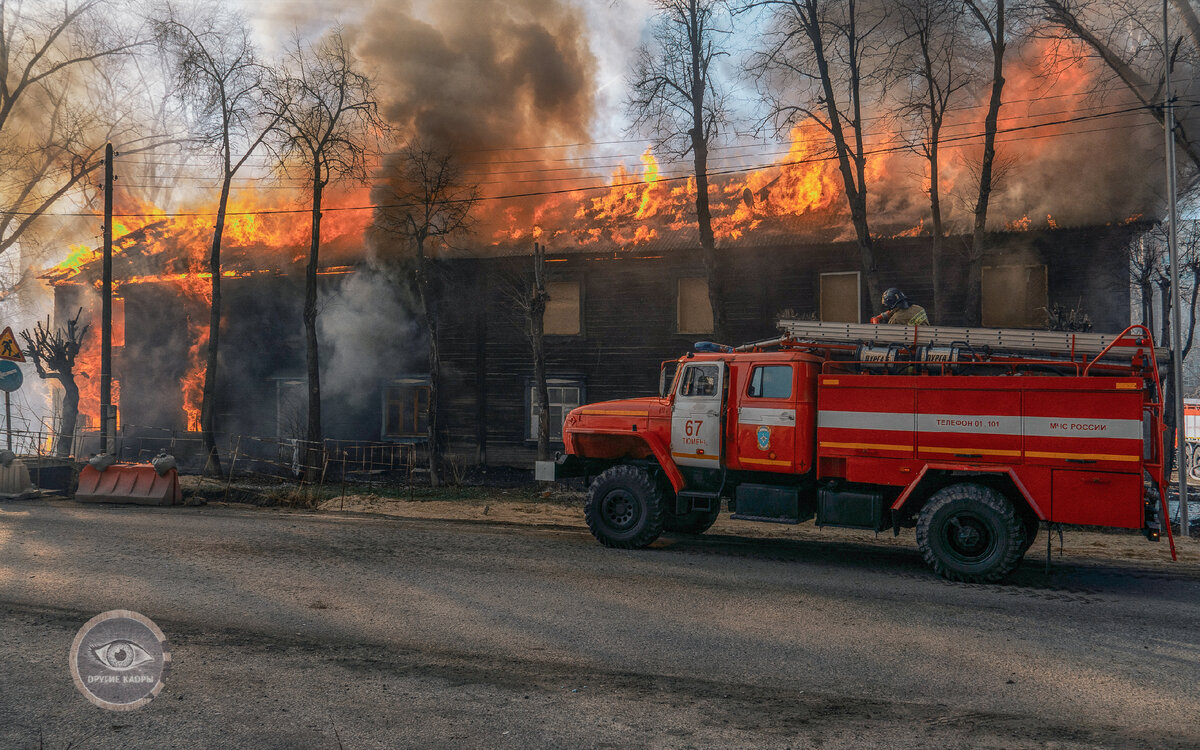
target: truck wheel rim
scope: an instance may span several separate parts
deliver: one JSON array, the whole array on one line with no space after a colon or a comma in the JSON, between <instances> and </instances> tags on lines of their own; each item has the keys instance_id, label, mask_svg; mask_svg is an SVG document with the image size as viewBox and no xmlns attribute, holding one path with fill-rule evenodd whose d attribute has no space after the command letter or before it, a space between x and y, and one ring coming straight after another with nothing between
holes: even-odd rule
<instances>
[{"instance_id":1,"label":"truck wheel rim","mask_svg":"<svg viewBox=\"0 0 1200 750\"><path fill-rule=\"evenodd\" d=\"M968 514L961 514L950 518L944 529L944 537L947 547L953 556L965 562L975 562L986 557L994 546L994 537L989 527L981 518Z\"/></svg>"},{"instance_id":2,"label":"truck wheel rim","mask_svg":"<svg viewBox=\"0 0 1200 750\"><path fill-rule=\"evenodd\" d=\"M636 510L637 506L635 498L626 490L614 490L605 496L602 503L602 515L609 525L618 530L623 530L635 525L637 514Z\"/></svg>"}]
</instances>

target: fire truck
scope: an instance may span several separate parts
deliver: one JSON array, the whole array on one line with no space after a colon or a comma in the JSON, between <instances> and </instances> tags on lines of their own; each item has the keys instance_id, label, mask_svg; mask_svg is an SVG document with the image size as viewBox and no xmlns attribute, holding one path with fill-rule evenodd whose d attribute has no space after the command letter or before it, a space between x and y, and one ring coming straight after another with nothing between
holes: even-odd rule
<instances>
[{"instance_id":1,"label":"fire truck","mask_svg":"<svg viewBox=\"0 0 1200 750\"><path fill-rule=\"evenodd\" d=\"M969 582L998 581L1017 566L1043 526L1074 524L1139 530L1156 542L1166 519L1163 406L1159 372L1170 353L1155 348L1148 329L1135 325L1118 335L933 326L919 327L781 320L781 337L735 347L701 341L684 357L662 363L658 396L588 404L570 411L563 426L564 450L553 461L537 462L536 477L542 480L587 477L586 521L595 539L612 548L643 548L665 532L703 534L727 506L735 519L886 531L915 526L916 543L927 565L945 578ZM1167 523L1172 558L1176 549Z\"/></svg>"}]
</instances>

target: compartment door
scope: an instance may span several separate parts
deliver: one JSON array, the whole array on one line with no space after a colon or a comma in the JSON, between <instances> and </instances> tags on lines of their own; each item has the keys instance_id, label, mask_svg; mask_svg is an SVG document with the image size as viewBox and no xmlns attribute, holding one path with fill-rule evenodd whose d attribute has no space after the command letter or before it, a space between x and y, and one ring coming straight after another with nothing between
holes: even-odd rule
<instances>
[{"instance_id":1,"label":"compartment door","mask_svg":"<svg viewBox=\"0 0 1200 750\"><path fill-rule=\"evenodd\" d=\"M1091 525L1125 528L1142 528L1144 521L1143 480L1140 474L1059 470L1052 471L1052 495L1051 520L1060 523Z\"/></svg>"}]
</instances>

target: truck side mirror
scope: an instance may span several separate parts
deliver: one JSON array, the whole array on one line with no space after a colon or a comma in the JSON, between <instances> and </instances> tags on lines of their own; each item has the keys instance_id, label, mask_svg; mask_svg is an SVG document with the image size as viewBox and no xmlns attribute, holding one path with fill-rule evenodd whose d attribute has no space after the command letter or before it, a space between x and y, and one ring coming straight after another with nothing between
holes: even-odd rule
<instances>
[{"instance_id":1,"label":"truck side mirror","mask_svg":"<svg viewBox=\"0 0 1200 750\"><path fill-rule=\"evenodd\" d=\"M674 382L674 378L678 368L678 360L667 360L660 363L660 368L659 385L658 389L659 397L666 398L671 394L669 392Z\"/></svg>"}]
</instances>

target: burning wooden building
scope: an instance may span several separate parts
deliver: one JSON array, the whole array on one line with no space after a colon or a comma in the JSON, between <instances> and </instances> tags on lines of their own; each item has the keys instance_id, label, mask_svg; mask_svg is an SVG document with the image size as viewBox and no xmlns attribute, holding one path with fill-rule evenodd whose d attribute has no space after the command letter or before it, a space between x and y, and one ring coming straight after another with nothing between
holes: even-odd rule
<instances>
[{"instance_id":1,"label":"burning wooden building","mask_svg":"<svg viewBox=\"0 0 1200 750\"><path fill-rule=\"evenodd\" d=\"M713 319L706 283L695 249L648 246L625 252L578 252L548 256L550 302L547 310L545 343L553 438L558 439L562 416L573 407L591 401L656 394L659 363L689 351L695 341L713 337ZM532 276L530 255L455 260L446 267L453 287L441 321L442 417L450 451L480 462L528 467L534 459L537 427L533 399L533 370L526 320L511 290ZM1087 312L1096 331L1117 332L1130 323L1130 296L1126 248L1142 227L1116 226L993 234L983 270L983 324L1002 327L1046 327L1047 309L1056 304ZM865 322L859 301L863 286L852 241L805 244L730 245L720 252L731 344L776 336L776 322L782 313L821 320ZM915 301L931 309L935 294L942 296L946 326L963 324L965 263L960 252L946 252L945 288L935 291L931 285L929 237L902 237L878 242L878 267L885 286L898 286ZM951 238L951 248L970 239Z\"/></svg>"},{"instance_id":2,"label":"burning wooden building","mask_svg":"<svg viewBox=\"0 0 1200 750\"><path fill-rule=\"evenodd\" d=\"M607 188L539 194L479 206L479 232L456 243L471 249L438 254L441 443L462 462L529 466L533 456L532 364L518 291L531 273L530 247L536 241L549 246L550 301L546 340L553 432L568 409L585 401L655 392L659 364L713 334L713 317L696 240L695 180L662 175L647 151L640 176L618 169ZM781 313L860 322L876 300L868 300L835 164L819 156L819 136L800 126L779 165L736 171L712 184L710 200L731 341L769 338ZM426 439L430 384L426 341L400 273L387 270L397 249L367 233L367 211L326 212L319 321L324 432L327 439L372 443L418 443ZM1118 189L1114 180L1097 181L1083 198L1055 188L1070 155L1041 145L1043 158L1031 162L1037 189L1009 190L1000 230L988 237L979 304L987 326L1042 327L1052 305L1086 311L1098 331L1118 331L1129 323L1128 245L1144 228L1145 192ZM212 220L149 213L137 228L117 232L114 374L123 443L141 452L138 438L192 433L198 428L210 299L207 259ZM222 268L223 310L215 419L221 442L244 436L283 443L302 437L306 404L301 307L309 222L296 214L261 212L252 205L231 213ZM917 303L943 313L934 323L959 325L965 308L966 237L944 237L940 254L941 288L933 289L932 240L921 218L928 210L927 196L904 181L912 174L889 155L871 161L881 188L873 199L871 228L881 286L899 286ZM45 278L55 285L58 319L95 302L96 251L78 248ZM98 424L98 324L93 329L80 374L84 424ZM1060 221L1074 228L1060 228L1047 210L1062 205ZM359 194L348 205L371 202Z\"/></svg>"},{"instance_id":3,"label":"burning wooden building","mask_svg":"<svg viewBox=\"0 0 1200 750\"><path fill-rule=\"evenodd\" d=\"M168 446L185 460L202 454L198 439L212 295L210 274L206 272L207 229L186 221L159 219L123 235L114 243L113 402L117 408L119 444L123 458L139 458ZM290 443L304 436L307 399L302 311L304 292L305 227L279 229L247 216L233 222L227 236L222 278L222 318L215 405L218 444L224 452L240 437L250 438L241 451L266 457L291 456ZM350 443L424 440L421 394L413 389L429 380L424 351L395 280L364 263L361 224L348 224L345 232L334 224L318 275L325 436ZM42 276L54 287L55 320L64 320L81 308L91 326L77 361L76 381L81 391L79 456L95 451L99 417L100 326L99 261L96 251L76 247L69 259Z\"/></svg>"}]
</instances>

